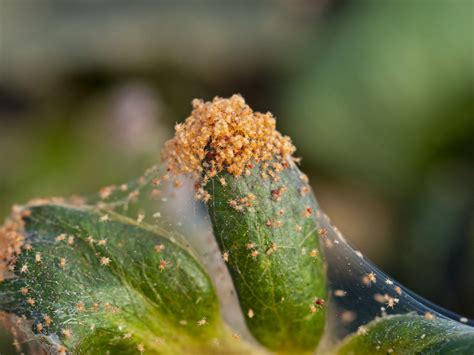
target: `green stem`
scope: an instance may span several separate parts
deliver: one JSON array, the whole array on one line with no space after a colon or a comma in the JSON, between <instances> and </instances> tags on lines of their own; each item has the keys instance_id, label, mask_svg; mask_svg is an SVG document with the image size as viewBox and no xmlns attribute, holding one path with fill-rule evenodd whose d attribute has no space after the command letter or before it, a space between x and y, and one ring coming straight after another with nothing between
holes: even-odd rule
<instances>
[{"instance_id":1,"label":"green stem","mask_svg":"<svg viewBox=\"0 0 474 355\"><path fill-rule=\"evenodd\" d=\"M248 327L257 340L270 349L278 351L313 351L317 345L323 332L325 320L325 302L327 297L325 267L318 232L318 226L313 215L319 212L317 204L303 175L293 163L288 168L278 172L263 168L262 164L257 164L251 171L250 175L235 176L222 172L209 181L205 187L212 197L208 204L208 208L215 236L233 280Z\"/></svg>"}]
</instances>

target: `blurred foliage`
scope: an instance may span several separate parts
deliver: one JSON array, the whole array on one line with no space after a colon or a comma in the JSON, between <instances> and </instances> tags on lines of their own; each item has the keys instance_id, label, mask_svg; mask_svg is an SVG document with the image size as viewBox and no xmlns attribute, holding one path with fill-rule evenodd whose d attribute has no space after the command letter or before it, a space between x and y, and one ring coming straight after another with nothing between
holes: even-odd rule
<instances>
[{"instance_id":1,"label":"blurred foliage","mask_svg":"<svg viewBox=\"0 0 474 355\"><path fill-rule=\"evenodd\" d=\"M322 206L356 245L396 278L423 296L473 318L474 276L474 223L472 182L474 161L472 1L468 0L402 1L383 2L373 1L203 1L193 6L177 1L78 1L65 5L62 1L0 0L0 215L5 217L11 205L39 195L66 195L92 192L101 186L130 180L159 159L159 150L175 122L183 120L190 110L189 102L195 97L227 96L238 91L258 110L275 112L281 129L292 136L304 161L302 169L311 175Z\"/></svg>"},{"instance_id":2,"label":"blurred foliage","mask_svg":"<svg viewBox=\"0 0 474 355\"><path fill-rule=\"evenodd\" d=\"M425 1L396 1L385 4L374 2L366 6L353 6L354 10L333 21L333 26L324 32L330 32L317 48L309 48L305 56L309 61L289 87L287 115L293 119L284 122L290 135L294 136L302 155L337 174L354 176L396 195L413 193L432 167L450 158L465 155L472 159L474 124L471 116L474 107L472 87L474 70L472 39L472 3L460 1L450 2L435 1L429 7Z\"/></svg>"}]
</instances>

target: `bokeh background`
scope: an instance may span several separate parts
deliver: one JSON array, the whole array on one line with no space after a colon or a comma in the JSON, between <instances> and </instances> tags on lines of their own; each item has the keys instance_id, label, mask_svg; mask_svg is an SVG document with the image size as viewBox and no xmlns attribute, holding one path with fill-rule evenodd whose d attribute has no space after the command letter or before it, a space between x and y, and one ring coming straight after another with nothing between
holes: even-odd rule
<instances>
[{"instance_id":1,"label":"bokeh background","mask_svg":"<svg viewBox=\"0 0 474 355\"><path fill-rule=\"evenodd\" d=\"M292 137L303 160L303 170L309 174L321 205L359 250L407 287L440 305L474 318L474 2L470 0L357 1L325 0L235 1L149 1L107 0L98 1L0 0L0 218L4 219L13 203L24 202L32 197L92 193L104 185L131 180L159 160L161 146L173 133L173 124L188 117L191 99L241 93L255 110L274 112L280 130Z\"/></svg>"}]
</instances>

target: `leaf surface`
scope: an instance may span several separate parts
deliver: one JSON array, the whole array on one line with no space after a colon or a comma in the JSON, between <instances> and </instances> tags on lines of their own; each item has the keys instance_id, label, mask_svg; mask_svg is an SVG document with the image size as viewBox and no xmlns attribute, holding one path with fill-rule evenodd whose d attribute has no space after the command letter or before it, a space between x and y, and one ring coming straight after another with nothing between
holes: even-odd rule
<instances>
[{"instance_id":1,"label":"leaf surface","mask_svg":"<svg viewBox=\"0 0 474 355\"><path fill-rule=\"evenodd\" d=\"M0 284L0 309L25 317L36 334L42 336L47 343L58 348L62 346L76 353L135 353L144 349L147 353L217 353L223 345L229 353L240 347L230 337L220 318L217 298L212 284L206 272L187 250L165 236L164 232L115 214L102 212L94 208L51 204L31 207L25 221L25 233L27 242L31 247L21 253L15 265L15 277Z\"/></svg>"}]
</instances>

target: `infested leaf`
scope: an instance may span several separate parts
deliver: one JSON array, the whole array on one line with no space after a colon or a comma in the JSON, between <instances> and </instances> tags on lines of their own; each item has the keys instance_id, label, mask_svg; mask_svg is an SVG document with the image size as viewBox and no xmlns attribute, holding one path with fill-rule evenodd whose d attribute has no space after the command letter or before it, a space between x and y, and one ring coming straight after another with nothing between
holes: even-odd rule
<instances>
[{"instance_id":1,"label":"infested leaf","mask_svg":"<svg viewBox=\"0 0 474 355\"><path fill-rule=\"evenodd\" d=\"M112 213L104 213L94 208L51 204L31 207L26 215L24 231L29 247L20 254L15 264L15 277L0 284L0 308L11 313L26 317L25 326L31 321L33 331L56 350L66 349L75 353L103 353L108 350L114 353L135 353L144 351L148 353L171 354L186 352L201 353L218 353L223 346L229 353L240 347L229 335L220 319L217 299L209 277L192 255L175 242L165 237L163 232Z\"/></svg>"}]
</instances>

